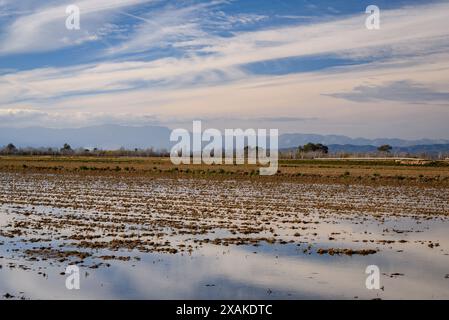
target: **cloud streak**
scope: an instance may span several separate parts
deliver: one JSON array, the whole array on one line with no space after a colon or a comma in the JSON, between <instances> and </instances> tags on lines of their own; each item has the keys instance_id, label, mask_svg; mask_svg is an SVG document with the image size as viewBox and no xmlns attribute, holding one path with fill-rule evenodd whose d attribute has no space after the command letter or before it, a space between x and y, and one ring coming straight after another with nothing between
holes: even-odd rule
<instances>
[{"instance_id":1,"label":"cloud streak","mask_svg":"<svg viewBox=\"0 0 449 320\"><path fill-rule=\"evenodd\" d=\"M151 87L156 82L170 86L180 86L187 84L209 85L214 76L218 81L229 80L235 81L251 77L242 67L247 64L290 57L306 56L316 54L332 53L344 56L368 56L390 48L387 59L396 59L406 53L411 54L408 50L412 47L421 54L431 47L449 46L449 41L441 42L441 37L445 35L449 37L449 22L444 14L437 14L449 9L449 4L435 6L432 11L427 7L404 11L394 10L390 13L385 13L384 21L391 19L391 24L386 24L382 33L373 35L360 27L361 17L349 18L333 22L252 32L239 33L233 37L224 39L215 39L207 48L199 49L208 53L207 55L196 55L178 58L170 57L147 61L103 62L94 64L81 65L73 68L47 68L21 72L1 76L0 80L32 86L37 91L30 94L30 98L39 98L38 92L45 92L50 88L50 95L57 96L73 93L81 94L107 90L132 89L147 81ZM417 16L419 11L421 18L416 21L409 36L403 37L404 32L410 29L409 22L410 16ZM210 39L200 36L195 43L200 44L200 39L205 39L203 45ZM423 44L421 38L428 35L428 40ZM432 24L424 28L424 24L432 20ZM397 51L389 45L403 43L396 46ZM146 46L151 47L151 43Z\"/></svg>"},{"instance_id":2,"label":"cloud streak","mask_svg":"<svg viewBox=\"0 0 449 320\"><path fill-rule=\"evenodd\" d=\"M352 92L337 93L328 95L337 98L346 99L351 101L360 102L385 101L407 102L412 103L443 102L449 105L449 92L440 92L432 89L421 84L405 80L403 81L398 81L377 86L356 86Z\"/></svg>"},{"instance_id":3,"label":"cloud streak","mask_svg":"<svg viewBox=\"0 0 449 320\"><path fill-rule=\"evenodd\" d=\"M13 123L15 127L28 127L41 126L44 122L46 127L55 128L61 128L87 126L107 124L130 125L130 126L157 125L162 123L157 116L145 114L121 113L114 114L108 113L72 112L64 114L57 112L45 111L29 109L0 109L0 123L5 124L8 126Z\"/></svg>"},{"instance_id":4,"label":"cloud streak","mask_svg":"<svg viewBox=\"0 0 449 320\"><path fill-rule=\"evenodd\" d=\"M36 8L32 13L20 16L7 27L0 38L0 55L4 55L16 53L45 52L72 46L76 46L88 41L94 41L98 40L98 36L95 31L100 29L106 22L111 20L111 14L115 10L144 3L151 0L124 0L120 1L100 0L84 0L79 2L51 3L50 5ZM80 8L82 16L82 31L67 30L65 26L65 21L67 17L66 9L69 4L75 4Z\"/></svg>"},{"instance_id":5,"label":"cloud streak","mask_svg":"<svg viewBox=\"0 0 449 320\"><path fill-rule=\"evenodd\" d=\"M15 71L7 70L0 74L0 110L38 110L61 118L79 114L89 115L98 122L101 117L129 114L155 116L166 119L208 118L212 119L239 118L254 125L260 119L270 120L272 124L292 130L298 126L291 119L318 119L313 121L303 121L303 125L313 131L328 130L346 134L351 130L378 130L379 117L399 120L409 117L422 115L415 104L423 104L427 101L447 101L449 77L449 37L448 2L382 11L381 31L368 31L364 26L365 13L348 16L336 15L328 22L287 18L288 24L257 27L269 18L265 14L225 12L221 8L232 2L218 1L201 4L180 5L176 3L157 6L145 14L126 10L152 1L127 0L118 2L96 0L82 3L87 13L82 23L95 32L60 41L66 36L57 30L65 12L60 4L51 3L39 13L34 7L32 13L18 18L1 34L0 56L20 52L51 51L88 42L109 41L111 37L117 37L105 47L92 52L94 57L85 58L87 62L68 67L44 67ZM283 59L302 57L297 63L318 56L329 56L341 59L363 61L357 65L335 65L311 72L281 73L274 75L258 74L245 67L251 64L268 62L281 63ZM428 125L436 130L435 135L449 134L449 130L441 128L440 120L447 114L447 110L435 109ZM114 24L116 17L128 17L126 25ZM394 110L378 101L396 102L398 107ZM359 102L364 102L364 112L360 111ZM31 26L20 28L23 22L29 22ZM73 117L81 122L86 121L85 117ZM36 114L36 121L44 121ZM240 30L237 25L246 27Z\"/></svg>"}]
</instances>

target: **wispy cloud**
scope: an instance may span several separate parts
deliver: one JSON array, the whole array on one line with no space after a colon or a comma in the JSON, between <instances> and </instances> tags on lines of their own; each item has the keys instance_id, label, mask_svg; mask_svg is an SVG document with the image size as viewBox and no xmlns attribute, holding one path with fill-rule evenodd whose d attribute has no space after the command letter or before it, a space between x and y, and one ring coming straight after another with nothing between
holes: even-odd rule
<instances>
[{"instance_id":1,"label":"wispy cloud","mask_svg":"<svg viewBox=\"0 0 449 320\"><path fill-rule=\"evenodd\" d=\"M120 113L94 112L96 113L74 111L62 114L59 112L28 109L0 109L0 122L5 126L10 126L12 123L14 127L27 127L42 126L44 123L46 127L59 128L87 126L107 124L132 125L157 125L161 124L161 120L157 116L145 114L127 113Z\"/></svg>"},{"instance_id":2,"label":"wispy cloud","mask_svg":"<svg viewBox=\"0 0 449 320\"><path fill-rule=\"evenodd\" d=\"M89 95L96 92L101 93L108 91L140 89L145 82L151 87L177 87L214 84L214 78L219 81L251 79L251 74L241 67L250 63L293 57L332 53L344 56L362 55L367 56L383 51L387 51L383 58L391 60L410 55L410 48L424 56L428 47L431 54L434 47L449 46L449 41L441 41L443 36L449 37L449 21L442 12L449 9L449 4L430 7L421 7L404 11L396 10L385 13L383 30L379 33L371 33L361 27L362 17L354 17L332 22L239 33L234 36L223 39L216 36L210 45L198 51L210 53L206 55L192 55L184 57L169 57L148 61L103 62L67 68L48 68L19 72L0 76L0 80L4 83L2 92L8 92L20 83L26 90L20 96L32 99L59 97L70 94ZM151 32L156 26L150 27L145 24L148 33L140 34L125 44L128 49L148 43L146 37L152 37ZM177 21L179 16L188 15L196 11L197 7L186 9L181 9L181 13L161 15L156 21L170 20ZM212 39L199 35L195 43ZM410 16L417 17L411 27L409 22ZM169 28L167 32L178 33ZM427 36L427 40L423 43L423 36ZM157 35L163 39L168 39L162 35ZM395 48L398 43L404 44ZM8 83L13 84L8 89ZM410 33L404 37L405 32ZM151 43L146 46L151 47Z\"/></svg>"},{"instance_id":3,"label":"wispy cloud","mask_svg":"<svg viewBox=\"0 0 449 320\"><path fill-rule=\"evenodd\" d=\"M256 23L267 18L267 16L255 14L227 14L219 9L221 6L230 2L227 0L214 0L214 1L195 3L183 3L171 2L160 8L138 15L121 11L120 14L130 17L139 23L134 27L132 32L126 40L116 45L106 48L106 55L114 55L133 54L150 51L167 47L179 49L194 54L198 48L203 48L207 42L219 37L214 35L217 31L224 30L230 30L237 25L246 25Z\"/></svg>"},{"instance_id":4,"label":"wispy cloud","mask_svg":"<svg viewBox=\"0 0 449 320\"><path fill-rule=\"evenodd\" d=\"M376 86L356 86L353 91L340 93L329 94L329 96L357 102L390 101L414 103L443 102L449 105L449 92L441 92L428 87L422 84L416 83L412 81L405 80L401 81L398 81Z\"/></svg>"},{"instance_id":5,"label":"wispy cloud","mask_svg":"<svg viewBox=\"0 0 449 320\"><path fill-rule=\"evenodd\" d=\"M102 117L130 114L158 117L158 120L195 117L212 119L239 118L248 122L266 120L278 126L294 129L299 119L318 119L301 123L312 130L351 130L367 127L379 117L387 118L396 111L397 120L407 107L411 118L421 113L412 104L426 100L447 99L449 76L449 37L448 2L382 11L381 30L369 31L364 26L365 14L335 16L326 22L309 20L305 24L303 17L284 17L286 24L267 24L271 17L260 13L229 12L224 9L231 1L155 3L151 10L127 10L151 1L127 0L116 2L96 0L79 2L83 13L81 24L94 32L73 36L64 34L65 6L50 1L45 8L33 9L33 13L17 17L1 34L0 55L24 52L49 51L90 42L106 41L106 45L85 54L96 59L69 67L44 67L0 73L0 110L39 110L51 118L71 117L81 123L87 119L73 115L84 114L99 122ZM259 74L245 67L250 64L270 61L281 63L283 58L333 56L343 59L363 61L358 65L337 65L310 72ZM437 125L447 109L438 109L428 124L441 132L449 132ZM381 100L399 102L394 112L388 105L375 103ZM11 122L34 113L10 114ZM117 17L126 17L126 24L117 23ZM357 103L363 101L366 105L362 113ZM35 114L36 121L43 119L39 114ZM26 28L21 27L23 23L30 23ZM350 114L352 124L347 123ZM372 131L378 128L371 124Z\"/></svg>"},{"instance_id":6,"label":"wispy cloud","mask_svg":"<svg viewBox=\"0 0 449 320\"><path fill-rule=\"evenodd\" d=\"M152 0L123 0L119 1L101 0L84 0L76 2L67 1L54 3L55 2L35 8L32 13L21 15L10 24L0 36L0 54L25 53L33 52L48 51L81 44L82 43L88 41L98 40L97 30L101 29L104 24L111 20L113 11L122 8L140 4L147 2ZM66 9L69 4L75 4L80 8L82 15L82 24L83 28L79 31L67 30L65 26L66 17L67 19Z\"/></svg>"}]
</instances>

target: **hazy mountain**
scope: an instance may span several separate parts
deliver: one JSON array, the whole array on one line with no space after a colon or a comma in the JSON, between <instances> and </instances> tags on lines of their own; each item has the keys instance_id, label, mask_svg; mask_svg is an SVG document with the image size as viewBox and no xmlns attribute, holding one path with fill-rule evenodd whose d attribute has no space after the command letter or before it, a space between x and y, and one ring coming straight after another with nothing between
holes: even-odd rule
<instances>
[{"instance_id":1,"label":"hazy mountain","mask_svg":"<svg viewBox=\"0 0 449 320\"><path fill-rule=\"evenodd\" d=\"M431 144L429 145L417 145L401 147L394 147L391 151L392 154L412 154L416 155L423 154L434 155L436 156L441 153L444 154L449 154L449 144ZM329 145L329 151L332 153L344 153L342 152L351 153L373 153L377 151L377 147L372 145L356 146L358 145Z\"/></svg>"},{"instance_id":2,"label":"hazy mountain","mask_svg":"<svg viewBox=\"0 0 449 320\"><path fill-rule=\"evenodd\" d=\"M118 149L121 147L130 148L147 148L152 147L159 149L168 147L169 138L171 130L165 127L153 126L135 127L131 127L115 125L103 125L72 129L52 129L39 127L25 128L0 128L0 145L5 145L11 142L18 147L60 147L65 143L71 144L72 148L83 147L87 148Z\"/></svg>"},{"instance_id":3,"label":"hazy mountain","mask_svg":"<svg viewBox=\"0 0 449 320\"><path fill-rule=\"evenodd\" d=\"M390 154L402 155L406 154L417 155L424 154L436 156L440 154L449 155L449 144L433 144L429 145L417 145L401 147L393 147ZM362 154L369 153L376 153L378 147L373 145L366 145L336 144L328 145L329 153L333 154L344 153L358 153ZM295 151L298 149L295 147L291 147L287 148L281 148L281 151L286 152L291 151Z\"/></svg>"},{"instance_id":4,"label":"hazy mountain","mask_svg":"<svg viewBox=\"0 0 449 320\"><path fill-rule=\"evenodd\" d=\"M146 126L138 127L114 125L102 125L82 128L60 129L52 129L40 127L20 128L12 128L0 127L0 146L12 143L18 147L60 147L65 143L69 143L73 148L82 147L89 148L116 149L123 147L130 149L137 148L147 148L152 147L157 149L170 148L169 136L171 132L169 128L158 126ZM297 147L310 142L315 143L322 143L329 146L340 145L337 149L343 146L349 151L359 146L355 149L370 151L383 144L389 144L395 147L404 147L449 144L449 140L428 139L414 140L414 141L390 138L380 139L351 138L346 136L338 135L299 134L284 134L279 137L279 148Z\"/></svg>"},{"instance_id":5,"label":"hazy mountain","mask_svg":"<svg viewBox=\"0 0 449 320\"><path fill-rule=\"evenodd\" d=\"M327 145L342 145L365 146L379 146L387 144L397 147L402 147L418 145L449 144L449 140L439 139L402 140L404 139L388 138L371 139L361 138L352 138L340 135L329 135L307 134L282 134L279 139L279 145L284 148L295 147L309 143L321 143Z\"/></svg>"}]
</instances>

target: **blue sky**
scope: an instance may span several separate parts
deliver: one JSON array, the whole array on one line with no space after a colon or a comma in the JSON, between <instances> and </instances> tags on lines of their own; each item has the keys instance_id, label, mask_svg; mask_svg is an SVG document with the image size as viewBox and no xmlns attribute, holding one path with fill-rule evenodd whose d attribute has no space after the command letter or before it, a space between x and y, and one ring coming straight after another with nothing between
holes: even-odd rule
<instances>
[{"instance_id":1,"label":"blue sky","mask_svg":"<svg viewBox=\"0 0 449 320\"><path fill-rule=\"evenodd\" d=\"M447 1L348 1L303 1L225 0L205 1L109 0L60 1L0 0L0 126L78 127L108 123L131 125L161 124L171 127L188 127L193 119L203 119L207 126L221 128L250 127L278 128L282 132L304 132L368 137L449 138L449 5ZM381 10L381 30L368 30L365 26L365 7L376 4ZM81 10L81 30L66 30L65 23L67 16L65 10L68 4L76 4Z\"/></svg>"}]
</instances>

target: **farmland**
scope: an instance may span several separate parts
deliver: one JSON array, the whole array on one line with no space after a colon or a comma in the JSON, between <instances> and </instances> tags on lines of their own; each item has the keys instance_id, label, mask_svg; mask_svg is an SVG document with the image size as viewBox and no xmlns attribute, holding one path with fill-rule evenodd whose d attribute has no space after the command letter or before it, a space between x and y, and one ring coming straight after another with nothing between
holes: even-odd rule
<instances>
[{"instance_id":1,"label":"farmland","mask_svg":"<svg viewBox=\"0 0 449 320\"><path fill-rule=\"evenodd\" d=\"M403 165L388 161L327 161L299 160L281 161L278 175L267 177L257 175L257 167L246 165L216 166L192 165L176 167L166 158L4 157L0 159L0 254L2 258L0 276L1 295L17 298L225 298L231 297L279 299L308 298L448 298L449 224L449 166L443 162L426 165ZM82 270L81 291L66 291L64 271L67 265L77 265ZM365 286L365 267L377 264L382 272L382 290L367 290Z\"/></svg>"},{"instance_id":2,"label":"farmland","mask_svg":"<svg viewBox=\"0 0 449 320\"><path fill-rule=\"evenodd\" d=\"M0 171L23 172L71 173L92 175L105 174L150 176L181 177L217 179L248 179L246 178L281 181L292 180L300 182L323 182L385 184L418 184L440 186L449 186L449 161L437 161L424 165L408 165L386 160L376 161L322 160L280 160L278 174L273 177L259 177L258 171L259 167L255 165L184 165L176 166L172 164L169 158L123 157L86 157L80 156L74 157L30 156L0 157Z\"/></svg>"}]
</instances>

